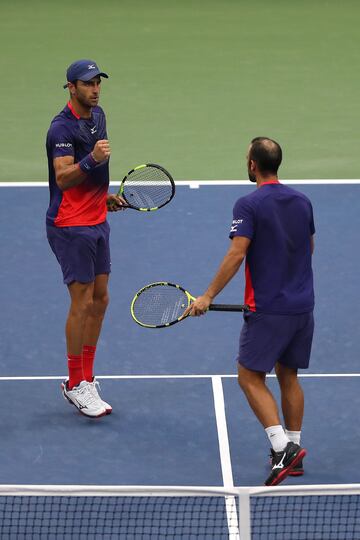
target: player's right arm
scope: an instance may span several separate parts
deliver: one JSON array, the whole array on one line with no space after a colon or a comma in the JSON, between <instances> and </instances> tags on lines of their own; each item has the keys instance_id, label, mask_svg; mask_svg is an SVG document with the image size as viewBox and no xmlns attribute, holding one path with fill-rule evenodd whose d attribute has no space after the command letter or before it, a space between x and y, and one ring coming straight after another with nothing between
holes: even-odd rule
<instances>
[{"instance_id":1,"label":"player's right arm","mask_svg":"<svg viewBox=\"0 0 360 540\"><path fill-rule=\"evenodd\" d=\"M223 260L213 280L204 294L196 299L185 311L183 316L185 316L189 313L193 316L203 315L207 310L214 298L218 295L234 276L237 272L246 256L251 241L248 237L235 236L232 241L228 251Z\"/></svg>"},{"instance_id":2,"label":"player's right arm","mask_svg":"<svg viewBox=\"0 0 360 540\"><path fill-rule=\"evenodd\" d=\"M63 157L58 157L53 160L53 163L55 172L56 182L59 188L63 191L76 186L82 183L86 179L87 174L81 170L78 163L74 163L74 156L65 156Z\"/></svg>"},{"instance_id":3,"label":"player's right arm","mask_svg":"<svg viewBox=\"0 0 360 540\"><path fill-rule=\"evenodd\" d=\"M63 191L65 191L71 188L79 185L85 180L88 173L81 168L81 163L74 163L74 155L64 155L66 156L55 157L53 160L53 164L55 172L56 182L59 188ZM100 140L96 142L93 150L90 154L90 158L94 161L95 165L109 159L111 152L109 142L108 140Z\"/></svg>"}]
</instances>

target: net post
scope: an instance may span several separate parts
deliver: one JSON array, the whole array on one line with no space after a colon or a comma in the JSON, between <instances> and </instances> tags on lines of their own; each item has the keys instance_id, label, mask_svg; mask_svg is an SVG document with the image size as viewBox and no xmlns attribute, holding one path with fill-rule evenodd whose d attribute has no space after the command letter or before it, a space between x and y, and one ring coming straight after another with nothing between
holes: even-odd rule
<instances>
[{"instance_id":1,"label":"net post","mask_svg":"<svg viewBox=\"0 0 360 540\"><path fill-rule=\"evenodd\" d=\"M249 489L245 488L239 488L239 540L251 540L251 531L250 508L250 493Z\"/></svg>"}]
</instances>

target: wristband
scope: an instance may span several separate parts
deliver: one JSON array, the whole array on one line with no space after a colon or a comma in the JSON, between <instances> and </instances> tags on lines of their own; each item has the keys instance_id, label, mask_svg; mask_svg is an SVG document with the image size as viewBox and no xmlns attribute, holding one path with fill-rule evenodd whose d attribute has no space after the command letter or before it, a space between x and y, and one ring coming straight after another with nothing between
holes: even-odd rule
<instances>
[{"instance_id":1,"label":"wristband","mask_svg":"<svg viewBox=\"0 0 360 540\"><path fill-rule=\"evenodd\" d=\"M93 153L90 153L82 159L79 163L79 166L82 171L86 173L90 171L95 168L98 164L98 163L94 158L92 154Z\"/></svg>"}]
</instances>

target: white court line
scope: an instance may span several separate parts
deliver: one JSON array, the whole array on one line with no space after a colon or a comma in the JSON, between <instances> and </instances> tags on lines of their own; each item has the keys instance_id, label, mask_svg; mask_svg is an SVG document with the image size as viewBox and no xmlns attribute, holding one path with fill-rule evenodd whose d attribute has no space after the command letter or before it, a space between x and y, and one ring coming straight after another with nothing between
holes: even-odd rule
<instances>
[{"instance_id":1,"label":"white court line","mask_svg":"<svg viewBox=\"0 0 360 540\"><path fill-rule=\"evenodd\" d=\"M193 189L197 189L203 186L251 186L250 180L198 180L200 181L192 180L179 180L174 182L178 186L188 186ZM280 182L284 184L295 185L339 185L350 184L348 185L360 184L360 179L280 179Z\"/></svg>"},{"instance_id":2,"label":"white court line","mask_svg":"<svg viewBox=\"0 0 360 540\"><path fill-rule=\"evenodd\" d=\"M219 446L223 482L224 488L234 488L231 460L227 427L222 380L220 376L212 376L212 383L214 402L216 420ZM230 540L239 540L239 530L236 501L234 496L225 497L225 502L228 526Z\"/></svg>"},{"instance_id":3,"label":"white court line","mask_svg":"<svg viewBox=\"0 0 360 540\"><path fill-rule=\"evenodd\" d=\"M251 186L250 180L223 180L219 179L217 180L176 180L175 184L179 186L188 186L191 188L198 188L202 186L235 186L240 185ZM345 185L343 184L353 185L360 184L360 179L281 179L281 182L285 184L302 185ZM48 188L48 181L43 181L39 182L33 181L23 181L21 182L0 182L0 187L44 187ZM121 182L119 181L111 181L110 184L111 187L119 186Z\"/></svg>"},{"instance_id":4,"label":"white court line","mask_svg":"<svg viewBox=\"0 0 360 540\"><path fill-rule=\"evenodd\" d=\"M212 376L212 382L216 419L218 434L220 455L223 480L223 484L225 488L234 488L230 453L226 420L224 396L223 391L222 380L220 376Z\"/></svg>"},{"instance_id":5,"label":"white court line","mask_svg":"<svg viewBox=\"0 0 360 540\"><path fill-rule=\"evenodd\" d=\"M101 379L123 380L132 379L212 379L215 377L219 377L220 379L227 378L237 378L237 374L184 374L180 375L174 374L168 374L164 375L97 375L96 378ZM0 381L15 381L48 380L63 380L67 378L67 375L63 375L59 376L0 376ZM323 373L315 374L301 373L298 374L299 378L345 378L360 377L360 373L329 373L321 374ZM276 374L268 374L267 377L271 378L275 378Z\"/></svg>"}]
</instances>

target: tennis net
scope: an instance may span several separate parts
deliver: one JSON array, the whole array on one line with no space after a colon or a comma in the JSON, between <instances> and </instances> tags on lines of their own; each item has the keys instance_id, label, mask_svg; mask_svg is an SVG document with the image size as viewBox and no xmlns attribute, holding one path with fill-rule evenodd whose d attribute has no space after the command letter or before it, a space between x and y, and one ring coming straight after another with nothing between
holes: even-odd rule
<instances>
[{"instance_id":1,"label":"tennis net","mask_svg":"<svg viewBox=\"0 0 360 540\"><path fill-rule=\"evenodd\" d=\"M0 540L52 540L65 539L134 540L167 539L294 540L360 540L360 484L346 485L308 486L265 488L225 488L129 486L38 486L24 485L0 486Z\"/></svg>"}]
</instances>

